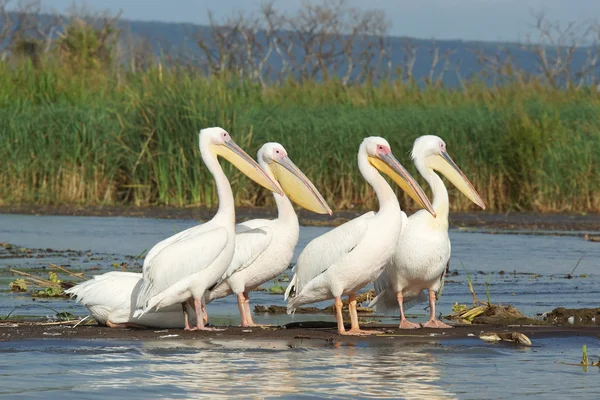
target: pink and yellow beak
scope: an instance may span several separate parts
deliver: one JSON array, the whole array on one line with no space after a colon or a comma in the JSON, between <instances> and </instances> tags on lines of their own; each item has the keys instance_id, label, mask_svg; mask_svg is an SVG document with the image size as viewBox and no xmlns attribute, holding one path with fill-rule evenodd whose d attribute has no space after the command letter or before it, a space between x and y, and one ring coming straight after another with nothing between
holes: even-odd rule
<instances>
[{"instance_id":1,"label":"pink and yellow beak","mask_svg":"<svg viewBox=\"0 0 600 400\"><path fill-rule=\"evenodd\" d=\"M428 156L425 160L426 165L442 174L457 188L468 198L474 203L483 209L486 208L484 201L465 175L454 162L447 152L444 151L437 155Z\"/></svg>"},{"instance_id":2,"label":"pink and yellow beak","mask_svg":"<svg viewBox=\"0 0 600 400\"><path fill-rule=\"evenodd\" d=\"M369 162L380 171L391 178L396 184L422 207L435 217L436 213L431 203L421 187L411 175L400 163L394 156L389 148L388 148L382 152L378 152L377 156L369 156Z\"/></svg>"},{"instance_id":3,"label":"pink and yellow beak","mask_svg":"<svg viewBox=\"0 0 600 400\"><path fill-rule=\"evenodd\" d=\"M239 170L255 182L267 189L278 194L283 195L283 192L279 185L260 167L256 161L240 148L231 138L221 145L214 145L213 150L215 154L224 158L235 166Z\"/></svg>"},{"instance_id":4,"label":"pink and yellow beak","mask_svg":"<svg viewBox=\"0 0 600 400\"><path fill-rule=\"evenodd\" d=\"M269 167L285 193L293 202L306 209L319 214L327 214L332 215L333 213L330 207L311 181L305 175L292 161L289 157L286 156L273 160Z\"/></svg>"}]
</instances>

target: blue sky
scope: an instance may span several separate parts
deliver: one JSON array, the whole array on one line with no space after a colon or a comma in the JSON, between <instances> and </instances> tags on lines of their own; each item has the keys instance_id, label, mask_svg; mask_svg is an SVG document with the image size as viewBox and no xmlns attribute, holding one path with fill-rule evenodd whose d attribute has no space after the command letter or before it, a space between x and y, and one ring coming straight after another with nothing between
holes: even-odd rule
<instances>
[{"instance_id":1,"label":"blue sky","mask_svg":"<svg viewBox=\"0 0 600 400\"><path fill-rule=\"evenodd\" d=\"M352 0L346 0L352 7L384 10L392 24L392 34L422 38L480 40L525 40L534 22L533 12L544 11L548 18L566 24L571 21L588 21L592 19L600 19L600 0ZM207 10L211 10L219 17L223 17L237 10L249 12L256 11L260 6L261 0L89 0L85 3L89 9L96 11L107 10L114 12L123 9L123 18L143 20L157 20L171 22L188 22L202 24L207 22ZM67 11L73 4L74 0L42 0L42 6L45 11ZM276 8L292 12L301 4L301 0L275 0ZM322 2L319 0L305 0L309 2ZM81 5L81 0L74 2Z\"/></svg>"}]
</instances>

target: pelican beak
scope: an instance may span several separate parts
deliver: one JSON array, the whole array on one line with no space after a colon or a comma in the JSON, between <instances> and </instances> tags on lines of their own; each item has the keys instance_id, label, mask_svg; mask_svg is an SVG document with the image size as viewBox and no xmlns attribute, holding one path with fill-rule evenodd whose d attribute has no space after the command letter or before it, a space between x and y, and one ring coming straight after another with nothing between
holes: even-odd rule
<instances>
[{"instance_id":1,"label":"pelican beak","mask_svg":"<svg viewBox=\"0 0 600 400\"><path fill-rule=\"evenodd\" d=\"M319 214L328 214L331 216L333 213L325 200L313 184L304 174L292 161L289 157L285 156L275 160L269 166L286 195L294 202L304 208Z\"/></svg>"},{"instance_id":2,"label":"pelican beak","mask_svg":"<svg viewBox=\"0 0 600 400\"><path fill-rule=\"evenodd\" d=\"M436 213L431 203L421 187L405 168L400 163L389 150L385 153L380 153L375 157L369 156L369 160L372 165L380 171L393 179L396 184L422 207L435 217L436 217Z\"/></svg>"},{"instance_id":3,"label":"pelican beak","mask_svg":"<svg viewBox=\"0 0 600 400\"><path fill-rule=\"evenodd\" d=\"M267 189L278 194L283 195L283 191L280 187L257 163L232 140L230 139L223 144L215 146L215 151L216 155L221 156L230 162L239 170L255 182Z\"/></svg>"},{"instance_id":4,"label":"pelican beak","mask_svg":"<svg viewBox=\"0 0 600 400\"><path fill-rule=\"evenodd\" d=\"M458 167L446 151L442 151L440 155L433 155L426 158L426 164L433 169L441 173L457 188L468 198L474 203L483 209L486 208L485 204L481 197L462 171Z\"/></svg>"}]
</instances>

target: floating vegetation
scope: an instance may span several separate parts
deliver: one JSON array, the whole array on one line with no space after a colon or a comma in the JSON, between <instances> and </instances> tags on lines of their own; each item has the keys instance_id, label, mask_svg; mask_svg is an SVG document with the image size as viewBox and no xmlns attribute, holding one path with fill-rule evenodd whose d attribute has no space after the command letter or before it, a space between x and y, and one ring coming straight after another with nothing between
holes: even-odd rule
<instances>
[{"instance_id":1,"label":"floating vegetation","mask_svg":"<svg viewBox=\"0 0 600 400\"><path fill-rule=\"evenodd\" d=\"M281 285L273 285L268 288L268 292L272 294L281 294L285 293L285 287L284 287Z\"/></svg>"},{"instance_id":2,"label":"floating vegetation","mask_svg":"<svg viewBox=\"0 0 600 400\"><path fill-rule=\"evenodd\" d=\"M458 321L465 324L533 324L537 325L546 323L537 319L526 317L518 310L514 307L510 305L494 304L491 301L488 278L489 274L486 278L485 284L487 301L479 300L474 290L470 275L463 264L466 275L469 289L473 298L473 302L471 307L455 302L452 308L452 314L445 316L445 319Z\"/></svg>"},{"instance_id":3,"label":"floating vegetation","mask_svg":"<svg viewBox=\"0 0 600 400\"><path fill-rule=\"evenodd\" d=\"M28 288L31 287L31 295L34 297L67 297L63 290L70 288L76 284L72 282L61 280L56 272L52 271L48 272L48 279L46 279L21 271L14 269L9 269L9 271L22 277L15 280L9 283L10 290L14 292L27 292ZM83 280L85 279L82 273L74 273L69 271L62 267L50 263L50 268L58 269L70 275Z\"/></svg>"},{"instance_id":4,"label":"floating vegetation","mask_svg":"<svg viewBox=\"0 0 600 400\"><path fill-rule=\"evenodd\" d=\"M14 292L26 292L27 290L27 284L23 277L9 283L10 290Z\"/></svg>"},{"instance_id":5,"label":"floating vegetation","mask_svg":"<svg viewBox=\"0 0 600 400\"><path fill-rule=\"evenodd\" d=\"M582 358L580 363L579 364L575 364L571 363L561 362L561 364L566 365L575 366L579 366L583 367L583 371L586 372L588 371L587 367L600 367L600 360L596 362L591 361L588 355L587 350L587 345L582 345Z\"/></svg>"}]
</instances>

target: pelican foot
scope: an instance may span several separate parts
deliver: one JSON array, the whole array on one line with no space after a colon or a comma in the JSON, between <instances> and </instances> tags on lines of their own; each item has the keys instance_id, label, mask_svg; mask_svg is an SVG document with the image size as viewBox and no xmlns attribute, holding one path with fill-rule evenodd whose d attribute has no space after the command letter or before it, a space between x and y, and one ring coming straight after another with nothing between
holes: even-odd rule
<instances>
[{"instance_id":1,"label":"pelican foot","mask_svg":"<svg viewBox=\"0 0 600 400\"><path fill-rule=\"evenodd\" d=\"M438 320L431 320L429 321L423 325L423 327L428 328L452 328L452 326L446 324Z\"/></svg>"},{"instance_id":2,"label":"pelican foot","mask_svg":"<svg viewBox=\"0 0 600 400\"><path fill-rule=\"evenodd\" d=\"M224 331L227 329L223 328L207 327L195 327L193 328L184 328L185 331Z\"/></svg>"},{"instance_id":3,"label":"pelican foot","mask_svg":"<svg viewBox=\"0 0 600 400\"><path fill-rule=\"evenodd\" d=\"M144 329L145 327L144 326L133 323L114 323L107 319L106 324L106 325L111 328L118 329L127 329L131 328L140 329Z\"/></svg>"},{"instance_id":4,"label":"pelican foot","mask_svg":"<svg viewBox=\"0 0 600 400\"><path fill-rule=\"evenodd\" d=\"M343 332L338 332L342 335L362 336L366 336L375 334L379 334L382 332L376 331L372 331L357 329L350 329L350 330Z\"/></svg>"},{"instance_id":5,"label":"pelican foot","mask_svg":"<svg viewBox=\"0 0 600 400\"><path fill-rule=\"evenodd\" d=\"M224 331L227 329L225 328L208 327L204 327L202 328L196 328L196 330L203 331L216 331L214 332L220 331Z\"/></svg>"},{"instance_id":6,"label":"pelican foot","mask_svg":"<svg viewBox=\"0 0 600 400\"><path fill-rule=\"evenodd\" d=\"M417 329L421 327L421 325L420 324L411 322L405 319L401 321L399 327L401 329Z\"/></svg>"}]
</instances>

